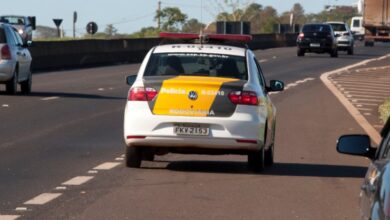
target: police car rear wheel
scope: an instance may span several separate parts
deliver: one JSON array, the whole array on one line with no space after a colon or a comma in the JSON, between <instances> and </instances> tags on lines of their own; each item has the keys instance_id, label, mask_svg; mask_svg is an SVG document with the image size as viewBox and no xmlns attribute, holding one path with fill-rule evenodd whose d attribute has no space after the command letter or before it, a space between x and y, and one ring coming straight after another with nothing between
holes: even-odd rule
<instances>
[{"instance_id":1,"label":"police car rear wheel","mask_svg":"<svg viewBox=\"0 0 390 220\"><path fill-rule=\"evenodd\" d=\"M253 171L256 172L260 172L264 170L265 164L265 156L264 147L262 147L261 150L256 151L254 152L250 152L248 155L248 168Z\"/></svg>"},{"instance_id":2,"label":"police car rear wheel","mask_svg":"<svg viewBox=\"0 0 390 220\"><path fill-rule=\"evenodd\" d=\"M142 150L138 147L126 147L126 152L125 156L126 164L127 167L135 168L139 168L141 166L142 158Z\"/></svg>"}]
</instances>

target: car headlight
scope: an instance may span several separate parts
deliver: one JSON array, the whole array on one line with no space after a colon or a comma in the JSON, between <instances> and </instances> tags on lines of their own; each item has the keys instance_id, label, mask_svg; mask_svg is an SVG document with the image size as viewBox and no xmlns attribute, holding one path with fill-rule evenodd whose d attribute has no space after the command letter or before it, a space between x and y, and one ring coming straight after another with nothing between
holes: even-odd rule
<instances>
[{"instance_id":1,"label":"car headlight","mask_svg":"<svg viewBox=\"0 0 390 220\"><path fill-rule=\"evenodd\" d=\"M19 29L18 32L18 33L22 35L24 33L23 29Z\"/></svg>"}]
</instances>

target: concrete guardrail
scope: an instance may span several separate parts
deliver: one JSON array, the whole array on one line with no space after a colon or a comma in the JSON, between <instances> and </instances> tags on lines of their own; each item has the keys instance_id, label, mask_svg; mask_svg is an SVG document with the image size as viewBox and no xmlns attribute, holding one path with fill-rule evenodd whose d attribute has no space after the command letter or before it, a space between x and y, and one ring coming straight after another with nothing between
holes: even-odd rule
<instances>
[{"instance_id":1,"label":"concrete guardrail","mask_svg":"<svg viewBox=\"0 0 390 220\"><path fill-rule=\"evenodd\" d=\"M141 62L147 52L153 47L159 44L160 38L146 38L144 39L123 39L101 40L85 40L63 41L41 41L33 42L32 46L29 48L33 58L32 67L32 71L53 70L63 69L116 64L125 63L134 63ZM263 34L261 35L253 35L253 40L248 46L253 50L279 47L294 46L297 34Z\"/></svg>"}]
</instances>

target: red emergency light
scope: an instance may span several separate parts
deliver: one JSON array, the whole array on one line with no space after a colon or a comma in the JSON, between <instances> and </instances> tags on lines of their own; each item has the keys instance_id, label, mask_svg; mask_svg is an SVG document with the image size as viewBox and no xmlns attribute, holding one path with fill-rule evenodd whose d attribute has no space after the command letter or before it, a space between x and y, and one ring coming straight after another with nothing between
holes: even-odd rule
<instances>
[{"instance_id":1,"label":"red emergency light","mask_svg":"<svg viewBox=\"0 0 390 220\"><path fill-rule=\"evenodd\" d=\"M162 38L167 39L175 39L180 40L178 39L191 40L202 39L202 41L205 40L229 41L244 42L248 42L252 40L252 36L250 35L229 34L206 34L202 35L202 34L181 33L162 32L158 35Z\"/></svg>"}]
</instances>

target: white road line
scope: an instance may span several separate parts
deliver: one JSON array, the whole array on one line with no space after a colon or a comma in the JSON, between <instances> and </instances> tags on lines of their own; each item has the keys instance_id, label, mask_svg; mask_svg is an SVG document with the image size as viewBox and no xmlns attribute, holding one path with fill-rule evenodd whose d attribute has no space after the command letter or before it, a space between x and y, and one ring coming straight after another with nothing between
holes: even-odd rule
<instances>
[{"instance_id":1,"label":"white road line","mask_svg":"<svg viewBox=\"0 0 390 220\"><path fill-rule=\"evenodd\" d=\"M258 62L262 63L267 62L269 60L267 59L263 59Z\"/></svg>"},{"instance_id":2,"label":"white road line","mask_svg":"<svg viewBox=\"0 0 390 220\"><path fill-rule=\"evenodd\" d=\"M106 89L102 88L98 88L98 91L104 91Z\"/></svg>"},{"instance_id":3,"label":"white road line","mask_svg":"<svg viewBox=\"0 0 390 220\"><path fill-rule=\"evenodd\" d=\"M7 108L10 106L7 104L3 104L2 107Z\"/></svg>"},{"instance_id":4,"label":"white road line","mask_svg":"<svg viewBox=\"0 0 390 220\"><path fill-rule=\"evenodd\" d=\"M93 176L79 176L75 177L61 184L64 185L73 185L71 186L81 185L85 183L94 178Z\"/></svg>"},{"instance_id":5,"label":"white road line","mask_svg":"<svg viewBox=\"0 0 390 220\"><path fill-rule=\"evenodd\" d=\"M61 98L57 96L53 96L51 97L46 97L41 99L42 101L46 101L53 100Z\"/></svg>"},{"instance_id":6,"label":"white road line","mask_svg":"<svg viewBox=\"0 0 390 220\"><path fill-rule=\"evenodd\" d=\"M86 173L91 174L97 174L99 172L96 170L90 170Z\"/></svg>"},{"instance_id":7,"label":"white road line","mask_svg":"<svg viewBox=\"0 0 390 220\"><path fill-rule=\"evenodd\" d=\"M1 215L0 213L0 220L14 220L19 218L21 216L19 215Z\"/></svg>"},{"instance_id":8,"label":"white road line","mask_svg":"<svg viewBox=\"0 0 390 220\"><path fill-rule=\"evenodd\" d=\"M121 157L118 157L114 159L117 161L123 161L125 159Z\"/></svg>"},{"instance_id":9,"label":"white road line","mask_svg":"<svg viewBox=\"0 0 390 220\"><path fill-rule=\"evenodd\" d=\"M59 186L54 189L58 190L65 190L68 188L65 186Z\"/></svg>"},{"instance_id":10,"label":"white road line","mask_svg":"<svg viewBox=\"0 0 390 220\"><path fill-rule=\"evenodd\" d=\"M359 107L366 106L379 106L379 104L367 103L363 103L357 102L352 104L357 104L355 105Z\"/></svg>"},{"instance_id":11,"label":"white road line","mask_svg":"<svg viewBox=\"0 0 390 220\"><path fill-rule=\"evenodd\" d=\"M354 82L342 81L341 83L339 82L335 83L337 84L341 84L346 85L344 84L353 85L360 85L358 86L362 85L371 86L380 87L384 86L383 87L387 88L390 86L386 83L382 83L368 82L362 81L358 82Z\"/></svg>"},{"instance_id":12,"label":"white road line","mask_svg":"<svg viewBox=\"0 0 390 220\"><path fill-rule=\"evenodd\" d=\"M347 89L349 90L348 92L362 91L373 92L378 92L385 93L390 92L390 90L388 91L382 89L382 90L369 89L361 88L351 88Z\"/></svg>"},{"instance_id":13,"label":"white road line","mask_svg":"<svg viewBox=\"0 0 390 220\"><path fill-rule=\"evenodd\" d=\"M368 108L358 108L360 107L356 108L361 111L374 111L372 109Z\"/></svg>"},{"instance_id":14,"label":"white road line","mask_svg":"<svg viewBox=\"0 0 390 220\"><path fill-rule=\"evenodd\" d=\"M15 207L15 211L20 211L21 212L28 211L27 207L17 207L16 209Z\"/></svg>"},{"instance_id":15,"label":"white road line","mask_svg":"<svg viewBox=\"0 0 390 220\"><path fill-rule=\"evenodd\" d=\"M43 193L39 195L30 200L27 201L23 204L30 205L43 205L57 198L63 194L61 193Z\"/></svg>"},{"instance_id":16,"label":"white road line","mask_svg":"<svg viewBox=\"0 0 390 220\"><path fill-rule=\"evenodd\" d=\"M354 99L349 99L352 100L354 102L358 102L359 100L363 101L374 102L382 102L385 100L381 99L372 99L358 98L352 98Z\"/></svg>"},{"instance_id":17,"label":"white road line","mask_svg":"<svg viewBox=\"0 0 390 220\"><path fill-rule=\"evenodd\" d=\"M373 58L375 59L370 59L339 69L324 73L320 77L323 82L334 95L335 95L348 111L360 125L365 131L373 140L375 144L379 144L381 140L381 137L379 133L355 107L348 100L342 93L342 92L338 90L336 86L330 81L329 76L339 72L342 71L348 70L359 66L365 65L370 62L378 60L378 58ZM390 54L386 54L388 55L382 57L385 58L390 57Z\"/></svg>"},{"instance_id":18,"label":"white road line","mask_svg":"<svg viewBox=\"0 0 390 220\"><path fill-rule=\"evenodd\" d=\"M116 162L108 162L101 164L97 166L94 168L92 169L97 170L109 170L121 164L122 163Z\"/></svg>"},{"instance_id":19,"label":"white road line","mask_svg":"<svg viewBox=\"0 0 390 220\"><path fill-rule=\"evenodd\" d=\"M385 100L386 97L390 97L390 93L389 95L385 94L371 95L365 95L359 94L361 95L357 94L348 94L347 97L359 97L374 98L382 98L382 96Z\"/></svg>"},{"instance_id":20,"label":"white road line","mask_svg":"<svg viewBox=\"0 0 390 220\"><path fill-rule=\"evenodd\" d=\"M383 91L374 91L364 90L362 91L346 91L343 93L348 94L353 94L351 95L358 94L376 94L380 96L390 96L390 92L389 94L384 94Z\"/></svg>"},{"instance_id":21,"label":"white road line","mask_svg":"<svg viewBox=\"0 0 390 220\"><path fill-rule=\"evenodd\" d=\"M387 85L389 84L382 83L378 83L378 79L374 80L375 79L371 80L370 80L366 78L364 80L360 80L346 79L334 79L335 83L341 84L342 83L358 83L375 84L383 84Z\"/></svg>"}]
</instances>

